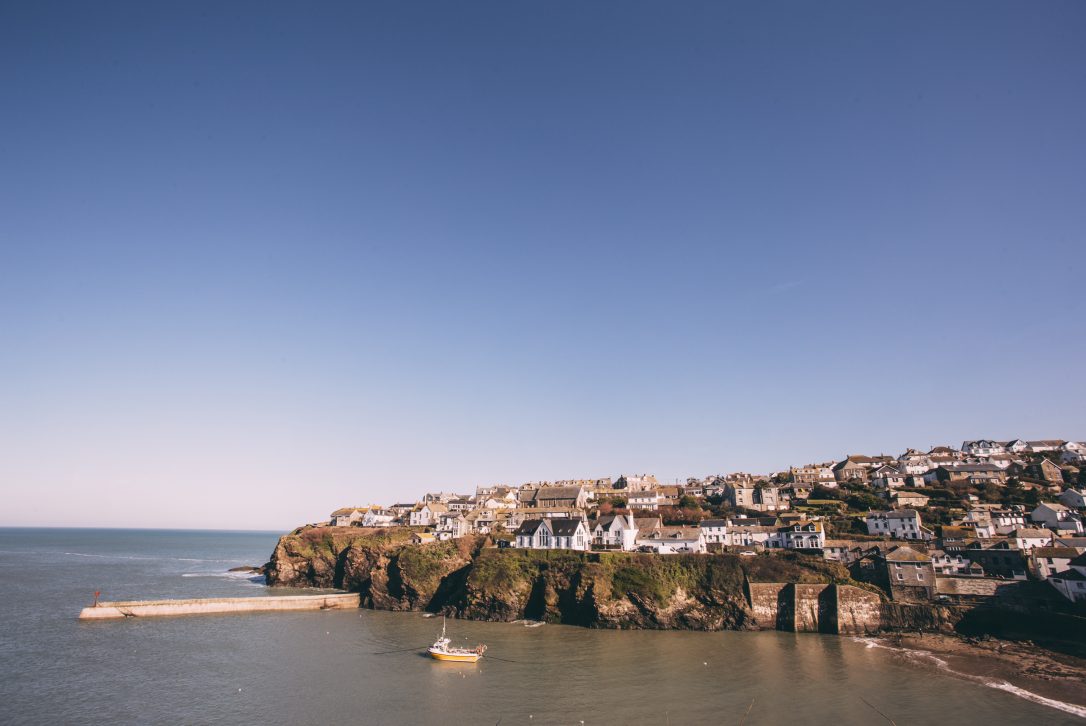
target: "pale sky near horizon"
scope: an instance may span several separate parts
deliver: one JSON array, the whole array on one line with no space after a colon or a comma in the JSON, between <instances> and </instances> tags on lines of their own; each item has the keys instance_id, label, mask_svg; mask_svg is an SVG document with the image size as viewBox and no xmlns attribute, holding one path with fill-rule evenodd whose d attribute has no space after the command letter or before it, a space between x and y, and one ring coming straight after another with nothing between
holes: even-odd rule
<instances>
[{"instance_id":1,"label":"pale sky near horizon","mask_svg":"<svg viewBox=\"0 0 1086 726\"><path fill-rule=\"evenodd\" d=\"M583 3L74 3L6 0L0 7L0 525L286 528L325 517L333 507L416 498L428 489L471 491L476 485L652 472L665 479L739 470L764 471L856 453L890 453L971 438L1086 438L1086 307L1082 285L1086 222L1086 2Z\"/></svg>"}]
</instances>

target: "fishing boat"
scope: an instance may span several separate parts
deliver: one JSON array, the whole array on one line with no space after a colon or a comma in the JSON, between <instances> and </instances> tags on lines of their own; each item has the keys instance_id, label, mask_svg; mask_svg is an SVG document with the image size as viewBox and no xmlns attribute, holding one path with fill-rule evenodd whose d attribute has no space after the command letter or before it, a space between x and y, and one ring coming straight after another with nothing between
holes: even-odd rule
<instances>
[{"instance_id":1,"label":"fishing boat","mask_svg":"<svg viewBox=\"0 0 1086 726\"><path fill-rule=\"evenodd\" d=\"M442 661L463 662L476 662L481 658L486 650L486 645L480 644L474 649L450 647L450 640L446 635L446 628L444 616L441 636L427 651L435 659Z\"/></svg>"}]
</instances>

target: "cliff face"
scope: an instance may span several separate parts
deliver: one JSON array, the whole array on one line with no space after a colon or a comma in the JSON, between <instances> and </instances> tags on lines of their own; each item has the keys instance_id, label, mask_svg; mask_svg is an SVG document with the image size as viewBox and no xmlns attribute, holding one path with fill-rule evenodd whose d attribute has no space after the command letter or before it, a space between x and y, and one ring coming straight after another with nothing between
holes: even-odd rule
<instances>
[{"instance_id":1,"label":"cliff face","mask_svg":"<svg viewBox=\"0 0 1086 726\"><path fill-rule=\"evenodd\" d=\"M456 573L469 565L483 543L479 538L465 538L457 541L416 546L410 543L411 532L393 529L309 528L281 537L266 568L268 585L303 587L336 588L361 593L364 606L386 610L418 610L425 609L445 597L444 593L454 586L460 577Z\"/></svg>"},{"instance_id":2,"label":"cliff face","mask_svg":"<svg viewBox=\"0 0 1086 726\"><path fill-rule=\"evenodd\" d=\"M466 538L450 542L412 545L405 530L367 530L343 528L310 528L281 538L266 569L269 585L332 587L361 592L363 604L377 609L438 611L471 619L505 621L528 619L604 628L691 629L772 629L779 626L777 608L751 608L748 581L822 584L848 582L848 572L839 565L787 552L757 557L678 555L664 557L629 553L581 553L569 551L535 551L489 548L484 538Z\"/></svg>"}]
</instances>

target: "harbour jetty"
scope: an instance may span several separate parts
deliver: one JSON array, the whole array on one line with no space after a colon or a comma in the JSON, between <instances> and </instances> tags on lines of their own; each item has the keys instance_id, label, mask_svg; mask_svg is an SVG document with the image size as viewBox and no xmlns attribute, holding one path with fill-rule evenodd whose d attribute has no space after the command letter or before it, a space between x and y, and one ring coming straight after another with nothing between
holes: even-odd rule
<instances>
[{"instance_id":1,"label":"harbour jetty","mask_svg":"<svg viewBox=\"0 0 1086 726\"><path fill-rule=\"evenodd\" d=\"M359 593L334 593L318 595L221 598L156 600L103 602L83 608L79 616L79 620L120 619L132 617L160 617L192 615L251 613L262 612L304 611L359 608L360 604Z\"/></svg>"}]
</instances>

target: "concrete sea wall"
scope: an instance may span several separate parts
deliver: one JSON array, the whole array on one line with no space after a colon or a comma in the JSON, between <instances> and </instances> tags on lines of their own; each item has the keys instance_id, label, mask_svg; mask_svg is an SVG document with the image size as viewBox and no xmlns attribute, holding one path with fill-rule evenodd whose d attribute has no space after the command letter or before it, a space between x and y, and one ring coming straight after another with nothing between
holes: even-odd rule
<instances>
[{"instance_id":1,"label":"concrete sea wall","mask_svg":"<svg viewBox=\"0 0 1086 726\"><path fill-rule=\"evenodd\" d=\"M749 603L754 619L761 627L793 632L815 632L852 635L874 633L880 629L882 617L882 600L878 594L850 585L791 583L748 583L746 589Z\"/></svg>"},{"instance_id":2,"label":"concrete sea wall","mask_svg":"<svg viewBox=\"0 0 1086 726\"><path fill-rule=\"evenodd\" d=\"M155 617L189 615L220 614L286 611L303 611L360 608L360 596L356 593L338 593L336 594L288 596L133 601L119 602L101 602L96 606L83 608L79 616L80 620L109 619L120 619L130 617Z\"/></svg>"}]
</instances>

